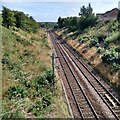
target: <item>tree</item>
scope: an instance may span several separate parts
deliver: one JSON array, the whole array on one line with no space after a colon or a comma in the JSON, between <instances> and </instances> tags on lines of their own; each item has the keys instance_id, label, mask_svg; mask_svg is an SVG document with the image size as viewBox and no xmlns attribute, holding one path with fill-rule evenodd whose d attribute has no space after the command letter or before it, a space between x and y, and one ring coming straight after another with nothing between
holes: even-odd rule
<instances>
[{"instance_id":1,"label":"tree","mask_svg":"<svg viewBox=\"0 0 120 120\"><path fill-rule=\"evenodd\" d=\"M22 28L24 25L24 20L25 18L24 13L20 12L16 12L15 15L15 19L16 19L15 23L17 28Z\"/></svg>"},{"instance_id":2,"label":"tree","mask_svg":"<svg viewBox=\"0 0 120 120\"><path fill-rule=\"evenodd\" d=\"M79 16L86 16L86 10L85 6L82 6L80 10Z\"/></svg>"},{"instance_id":3,"label":"tree","mask_svg":"<svg viewBox=\"0 0 120 120\"><path fill-rule=\"evenodd\" d=\"M87 12L88 16L91 16L93 14L93 10L90 3L89 4L87 8Z\"/></svg>"},{"instance_id":4,"label":"tree","mask_svg":"<svg viewBox=\"0 0 120 120\"><path fill-rule=\"evenodd\" d=\"M39 24L38 24L31 15L30 18L28 14L24 14L23 12L17 11L13 11L3 6L2 15L3 20L2 23L4 26L8 28L12 26L16 26L18 28L22 28L20 29L26 30L30 32L37 32L39 28Z\"/></svg>"},{"instance_id":5,"label":"tree","mask_svg":"<svg viewBox=\"0 0 120 120\"><path fill-rule=\"evenodd\" d=\"M64 19L60 17L58 19L58 27L60 28L64 27Z\"/></svg>"},{"instance_id":6,"label":"tree","mask_svg":"<svg viewBox=\"0 0 120 120\"><path fill-rule=\"evenodd\" d=\"M2 23L5 27L9 28L10 26L14 26L15 24L15 20L13 11L12 11L9 9L3 6L2 15L3 20Z\"/></svg>"},{"instance_id":7,"label":"tree","mask_svg":"<svg viewBox=\"0 0 120 120\"><path fill-rule=\"evenodd\" d=\"M92 15L93 13L92 14L93 10L90 3L89 3L88 7L82 6L79 13L80 16L88 17Z\"/></svg>"},{"instance_id":8,"label":"tree","mask_svg":"<svg viewBox=\"0 0 120 120\"><path fill-rule=\"evenodd\" d=\"M32 16L28 17L33 21L35 22L34 18Z\"/></svg>"},{"instance_id":9,"label":"tree","mask_svg":"<svg viewBox=\"0 0 120 120\"><path fill-rule=\"evenodd\" d=\"M79 31L83 31L85 28L94 26L96 23L97 17L94 16L93 11L93 10L90 3L89 3L88 7L83 6L81 7L79 15L81 16L79 19L78 23L79 29Z\"/></svg>"},{"instance_id":10,"label":"tree","mask_svg":"<svg viewBox=\"0 0 120 120\"><path fill-rule=\"evenodd\" d=\"M77 17L66 17L68 18L64 18L64 26L67 27L70 32L75 32L73 31L77 30Z\"/></svg>"}]
</instances>

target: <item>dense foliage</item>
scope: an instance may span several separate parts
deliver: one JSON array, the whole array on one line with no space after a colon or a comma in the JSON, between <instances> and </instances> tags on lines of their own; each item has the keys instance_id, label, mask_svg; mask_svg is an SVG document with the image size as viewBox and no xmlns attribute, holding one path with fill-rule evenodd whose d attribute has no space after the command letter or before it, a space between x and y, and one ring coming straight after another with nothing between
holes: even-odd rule
<instances>
[{"instance_id":1,"label":"dense foliage","mask_svg":"<svg viewBox=\"0 0 120 120\"><path fill-rule=\"evenodd\" d=\"M3 6L2 15L3 21L2 22L3 26L8 27L6 28L15 27L20 28L24 30L26 30L30 32L37 32L38 28L39 28L39 24L34 20L32 16L28 17L30 16L24 14L23 12L15 11L9 9Z\"/></svg>"},{"instance_id":2,"label":"dense foliage","mask_svg":"<svg viewBox=\"0 0 120 120\"><path fill-rule=\"evenodd\" d=\"M110 63L114 63L112 62L118 63L119 61L118 54L119 53L114 50L116 49L109 49L111 50L106 50L105 54L102 56L102 60L105 62Z\"/></svg>"},{"instance_id":3,"label":"dense foliage","mask_svg":"<svg viewBox=\"0 0 120 120\"><path fill-rule=\"evenodd\" d=\"M119 27L118 27L120 31L120 9L118 13L117 19L119 23Z\"/></svg>"},{"instance_id":4,"label":"dense foliage","mask_svg":"<svg viewBox=\"0 0 120 120\"><path fill-rule=\"evenodd\" d=\"M79 12L80 17L71 17L63 18L59 17L58 20L58 27L61 28L65 27L69 29L68 30L69 32L73 32L77 30L81 32L82 31L87 28L95 25L96 23L97 17L95 17L94 13L93 15L93 10L90 4L89 3L88 7L82 6L80 10L80 14Z\"/></svg>"},{"instance_id":5,"label":"dense foliage","mask_svg":"<svg viewBox=\"0 0 120 120\"><path fill-rule=\"evenodd\" d=\"M53 77L51 73L51 71L48 66L49 62L49 57L47 60L48 52L50 48L47 42L47 34L43 31L42 30L35 34L27 32L17 28L16 27L14 31L6 28L7 27L2 27L3 32L2 33L3 47L4 45L3 56L1 61L2 63L2 74L3 72L2 81L3 85L2 90L3 90L2 97L2 108L1 115L2 119L13 119L29 117L40 117L47 113L51 110L51 106L53 99L52 100L53 94ZM44 53L40 51L43 51L44 48ZM40 57L43 56L45 57Z\"/></svg>"},{"instance_id":6,"label":"dense foliage","mask_svg":"<svg viewBox=\"0 0 120 120\"><path fill-rule=\"evenodd\" d=\"M57 24L56 22L39 22L39 25L42 27L44 27L48 29L51 28L53 28L58 25Z\"/></svg>"}]
</instances>

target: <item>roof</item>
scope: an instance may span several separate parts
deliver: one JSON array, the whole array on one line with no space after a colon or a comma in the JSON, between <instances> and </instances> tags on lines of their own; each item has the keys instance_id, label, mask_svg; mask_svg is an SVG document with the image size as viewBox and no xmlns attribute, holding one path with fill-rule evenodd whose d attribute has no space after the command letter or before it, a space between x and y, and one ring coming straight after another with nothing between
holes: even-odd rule
<instances>
[{"instance_id":1,"label":"roof","mask_svg":"<svg viewBox=\"0 0 120 120\"><path fill-rule=\"evenodd\" d=\"M103 15L111 12L115 10L119 11L119 9L118 8L114 8L114 9L108 11L103 14Z\"/></svg>"},{"instance_id":2,"label":"roof","mask_svg":"<svg viewBox=\"0 0 120 120\"><path fill-rule=\"evenodd\" d=\"M104 13L98 13L95 15L101 16L99 15L104 15L111 12L115 10L119 11L119 9L117 8L113 8L113 9L108 11Z\"/></svg>"}]
</instances>

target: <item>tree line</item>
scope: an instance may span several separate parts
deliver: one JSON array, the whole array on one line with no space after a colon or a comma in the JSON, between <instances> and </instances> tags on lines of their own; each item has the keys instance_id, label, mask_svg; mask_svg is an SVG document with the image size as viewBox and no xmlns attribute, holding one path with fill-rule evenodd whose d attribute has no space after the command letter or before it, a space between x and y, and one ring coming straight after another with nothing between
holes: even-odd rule
<instances>
[{"instance_id":1,"label":"tree line","mask_svg":"<svg viewBox=\"0 0 120 120\"><path fill-rule=\"evenodd\" d=\"M39 24L35 21L33 17L28 15L29 14L24 14L23 12L11 10L6 7L3 6L2 13L2 19L3 17L2 25L8 28L13 27L22 28L20 29L26 30L30 32L37 32L38 28L39 28Z\"/></svg>"},{"instance_id":2,"label":"tree line","mask_svg":"<svg viewBox=\"0 0 120 120\"><path fill-rule=\"evenodd\" d=\"M80 8L79 16L81 17L71 17L63 18L59 17L58 20L58 26L56 27L60 28L64 28L62 27L68 28L69 33L70 32L73 32L77 30L77 31L81 32L86 28L91 27L97 24L97 21L98 17L94 15L96 14L93 13L93 7L92 9L90 2L89 4L86 8L84 5ZM120 11L119 9L118 17L117 19L120 25ZM119 28L120 30L120 26L119 24Z\"/></svg>"},{"instance_id":3,"label":"tree line","mask_svg":"<svg viewBox=\"0 0 120 120\"><path fill-rule=\"evenodd\" d=\"M86 28L92 26L94 26L96 24L97 18L93 13L93 10L90 3L89 3L88 7L82 6L80 9L79 16L81 17L71 17L63 18L59 17L58 20L58 28L62 28L64 27L68 28L69 31L72 32L76 30L79 30L77 31L81 32Z\"/></svg>"}]
</instances>

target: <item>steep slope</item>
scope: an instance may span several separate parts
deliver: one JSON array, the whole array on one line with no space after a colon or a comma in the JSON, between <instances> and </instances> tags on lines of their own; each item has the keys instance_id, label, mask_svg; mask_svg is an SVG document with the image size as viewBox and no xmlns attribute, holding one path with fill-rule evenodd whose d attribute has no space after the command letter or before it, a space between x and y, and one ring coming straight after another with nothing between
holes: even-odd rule
<instances>
[{"instance_id":1,"label":"steep slope","mask_svg":"<svg viewBox=\"0 0 120 120\"><path fill-rule=\"evenodd\" d=\"M57 84L59 87L57 88L60 92L59 95L56 91L57 96L54 96L52 92L53 90L52 84L51 67L51 58L50 56L51 52L51 48L48 43L48 38L46 33L42 30L41 29L36 33L35 34L27 32L17 28L11 29L7 29L6 27L2 27L2 37L3 47L2 68L2 117L5 118L26 118L43 117L47 116L52 117L58 117L59 110L61 113L61 115L66 116L64 117L69 116L68 113L66 105L64 102L64 98L62 96L62 90L59 90L61 84ZM62 102L64 107L60 107ZM66 110L66 113L61 112ZM57 103L53 101L58 101L58 103ZM52 115L50 114L54 114L54 116Z\"/></svg>"},{"instance_id":2,"label":"steep slope","mask_svg":"<svg viewBox=\"0 0 120 120\"><path fill-rule=\"evenodd\" d=\"M119 76L120 66L119 61L118 52L120 52L120 45L119 47L120 41L120 34L118 31L118 22L116 21L108 21L104 22L100 22L95 26L91 28L85 29L82 34L77 35L76 32L74 32L68 33L66 28L60 29L57 32L62 38L66 40L68 44L69 44L79 52L83 57L85 59L88 61L88 64L91 64L101 75L103 77L111 84L112 82L112 86L115 85L119 90L120 88L120 81Z\"/></svg>"}]
</instances>

